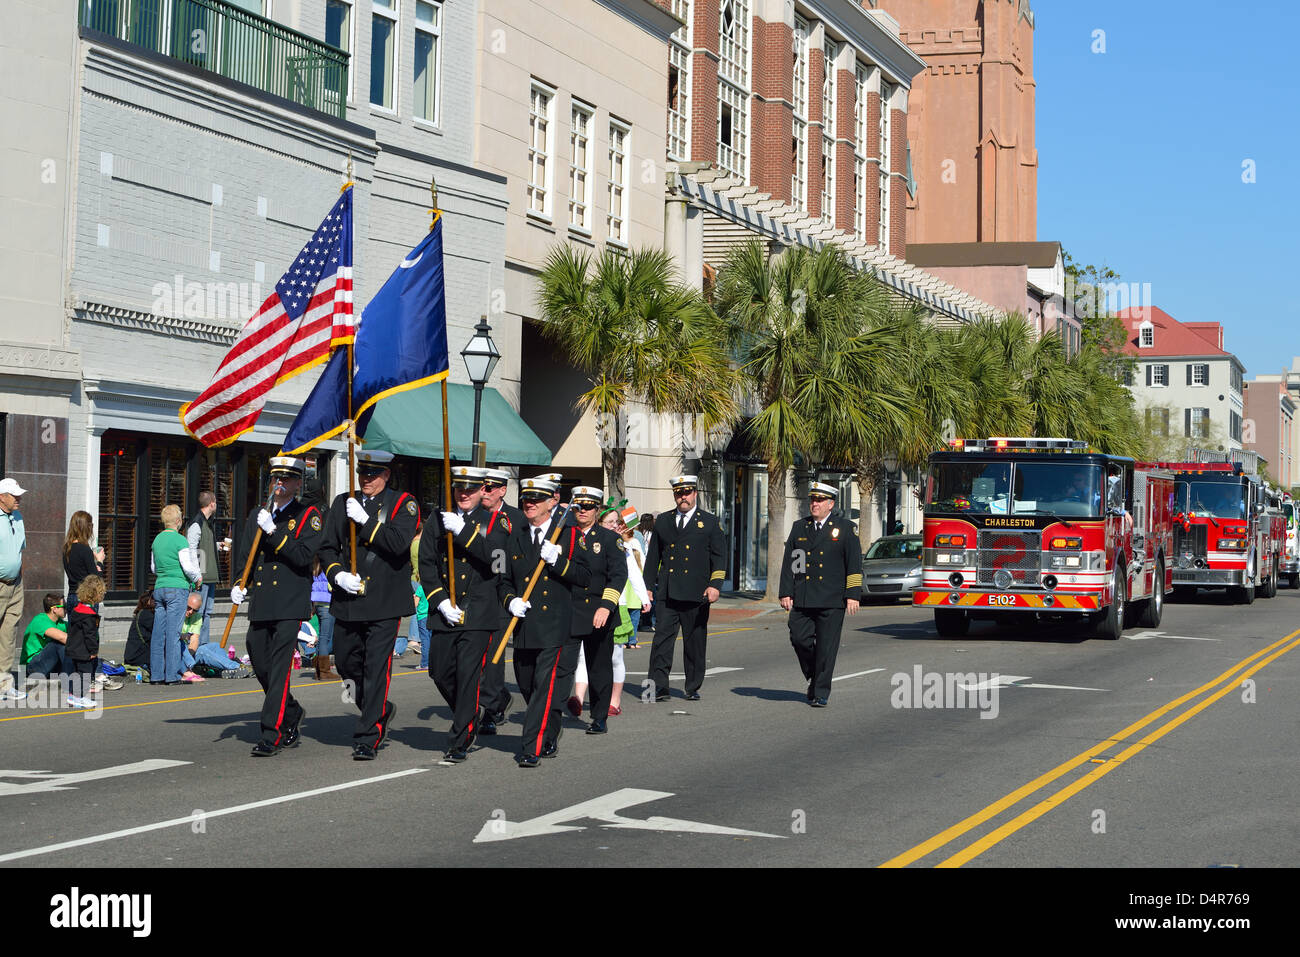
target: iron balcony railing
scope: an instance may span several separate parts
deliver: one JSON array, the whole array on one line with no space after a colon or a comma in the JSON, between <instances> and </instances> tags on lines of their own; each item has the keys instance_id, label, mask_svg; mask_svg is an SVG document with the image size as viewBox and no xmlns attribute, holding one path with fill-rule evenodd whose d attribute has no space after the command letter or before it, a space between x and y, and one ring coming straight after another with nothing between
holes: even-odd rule
<instances>
[{"instance_id":1,"label":"iron balcony railing","mask_svg":"<svg viewBox=\"0 0 1300 957\"><path fill-rule=\"evenodd\" d=\"M222 0L80 0L80 25L341 119L345 119L348 53Z\"/></svg>"}]
</instances>

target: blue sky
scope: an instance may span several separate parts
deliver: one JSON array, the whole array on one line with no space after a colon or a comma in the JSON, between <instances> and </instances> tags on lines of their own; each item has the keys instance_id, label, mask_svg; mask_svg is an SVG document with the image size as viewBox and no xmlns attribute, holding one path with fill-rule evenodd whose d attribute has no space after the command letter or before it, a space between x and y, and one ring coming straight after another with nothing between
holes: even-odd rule
<instances>
[{"instance_id":1,"label":"blue sky","mask_svg":"<svg viewBox=\"0 0 1300 957\"><path fill-rule=\"evenodd\" d=\"M1225 346L1246 364L1247 378L1283 370L1300 351L1300 310L1292 286L1300 266L1300 86L1291 45L1300 33L1300 2L1285 0L1237 3L1161 0L1035 0L1036 141L1039 156L1038 240L1059 240L1077 262L1111 266L1128 282L1150 283L1152 303L1181 321L1219 321L1225 325ZM1243 162L1254 160L1255 183L1243 183ZM1104 39L1105 53L1092 51Z\"/></svg>"}]
</instances>

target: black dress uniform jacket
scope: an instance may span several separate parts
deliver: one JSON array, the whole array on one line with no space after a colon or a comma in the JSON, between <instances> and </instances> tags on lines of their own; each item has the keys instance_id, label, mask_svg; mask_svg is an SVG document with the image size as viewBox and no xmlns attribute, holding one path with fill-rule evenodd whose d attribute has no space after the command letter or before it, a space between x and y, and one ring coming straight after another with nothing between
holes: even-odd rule
<instances>
[{"instance_id":1,"label":"black dress uniform jacket","mask_svg":"<svg viewBox=\"0 0 1300 957\"><path fill-rule=\"evenodd\" d=\"M598 609L605 608L610 614L609 624L617 624L619 602L627 580L627 564L619 534L596 524L583 535L579 530L578 546L585 549L586 560L591 572L591 578L584 590L574 595L573 635L584 635L593 632L593 618ZM561 541L568 541L567 529L562 533Z\"/></svg>"},{"instance_id":2,"label":"black dress uniform jacket","mask_svg":"<svg viewBox=\"0 0 1300 957\"><path fill-rule=\"evenodd\" d=\"M677 510L663 513L656 519L647 557L644 575L646 587L657 600L664 598L687 602L705 602L704 591L709 587L719 588L726 577L725 537L716 516L697 507L681 531L677 527Z\"/></svg>"},{"instance_id":3,"label":"black dress uniform jacket","mask_svg":"<svg viewBox=\"0 0 1300 957\"><path fill-rule=\"evenodd\" d=\"M816 530L814 519L810 516L796 521L786 542L778 597L792 598L795 607L814 608L844 608L847 599L860 601L862 586L862 558L858 536L849 522L840 516L829 516L820 531Z\"/></svg>"},{"instance_id":4,"label":"black dress uniform jacket","mask_svg":"<svg viewBox=\"0 0 1300 957\"><path fill-rule=\"evenodd\" d=\"M431 520L424 526L419 549L419 574L429 604L428 621L432 631L492 631L499 626L502 615L501 596L503 592L499 571L507 570L509 558L509 523L498 513L492 513L480 506L464 516L465 524L454 540L456 604L466 615L461 624L452 627L436 609L444 599L449 599L447 555L447 533L439 520Z\"/></svg>"},{"instance_id":5,"label":"black dress uniform jacket","mask_svg":"<svg viewBox=\"0 0 1300 957\"><path fill-rule=\"evenodd\" d=\"M413 613L414 597L411 581L410 546L422 525L416 499L408 493L386 488L365 506L370 518L364 525L356 526L357 573L366 583L365 595L353 595L336 586L332 590L331 613L337 620L358 622L407 617ZM350 538L348 528L356 524L347 516L345 502L350 494L345 492L335 497L325 521L325 534L319 555L328 581L333 587L338 573L350 570Z\"/></svg>"},{"instance_id":6,"label":"black dress uniform jacket","mask_svg":"<svg viewBox=\"0 0 1300 957\"><path fill-rule=\"evenodd\" d=\"M514 648L519 649L560 648L570 636L574 613L575 598L580 599L591 578L591 571L587 561L587 550L578 544L578 531L573 525L562 529L557 545L561 548L561 555L554 566L543 563L541 572L529 599L531 607L514 632ZM528 582L540 559L540 549L532 542L532 526L526 523L515 527L509 542L510 580L504 590L502 605L507 608L512 597L522 597Z\"/></svg>"},{"instance_id":7,"label":"black dress uniform jacket","mask_svg":"<svg viewBox=\"0 0 1300 957\"><path fill-rule=\"evenodd\" d=\"M272 512L275 522L275 532L261 536L251 573L245 585L249 594L248 615L250 621L308 620L312 615L311 591L314 561L323 537L324 516L318 507L305 505L295 498L277 512ZM256 518L259 510L253 510L244 524L234 567L242 569L258 529Z\"/></svg>"}]
</instances>

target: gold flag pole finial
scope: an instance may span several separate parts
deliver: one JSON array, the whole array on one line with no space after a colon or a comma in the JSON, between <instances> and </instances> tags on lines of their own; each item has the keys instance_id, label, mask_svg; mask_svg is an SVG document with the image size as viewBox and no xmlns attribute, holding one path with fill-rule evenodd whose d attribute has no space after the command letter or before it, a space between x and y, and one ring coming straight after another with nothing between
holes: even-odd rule
<instances>
[{"instance_id":1,"label":"gold flag pole finial","mask_svg":"<svg viewBox=\"0 0 1300 957\"><path fill-rule=\"evenodd\" d=\"M344 192L355 184L353 176L354 172L353 158L351 148L348 152L346 176L346 181L342 186L340 192Z\"/></svg>"},{"instance_id":2,"label":"gold flag pole finial","mask_svg":"<svg viewBox=\"0 0 1300 957\"><path fill-rule=\"evenodd\" d=\"M436 177L431 176L431 182L430 189L432 204L432 208L430 211L432 218L430 228L432 230L440 211L438 205L438 190L436 182Z\"/></svg>"}]
</instances>

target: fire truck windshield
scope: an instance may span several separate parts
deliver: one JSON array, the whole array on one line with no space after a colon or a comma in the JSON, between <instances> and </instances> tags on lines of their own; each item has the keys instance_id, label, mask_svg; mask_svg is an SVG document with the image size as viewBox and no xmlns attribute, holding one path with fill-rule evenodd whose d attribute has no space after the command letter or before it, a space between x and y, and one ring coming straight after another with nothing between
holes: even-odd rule
<instances>
[{"instance_id":1,"label":"fire truck windshield","mask_svg":"<svg viewBox=\"0 0 1300 957\"><path fill-rule=\"evenodd\" d=\"M938 462L931 465L926 502L927 509L936 512L950 511L995 514L1039 514L1083 517L1098 516L1101 511L1102 469L1100 465L1044 462Z\"/></svg>"},{"instance_id":2,"label":"fire truck windshield","mask_svg":"<svg viewBox=\"0 0 1300 957\"><path fill-rule=\"evenodd\" d=\"M1192 515L1217 518L1246 519L1246 502L1245 489L1239 481L1225 482L1179 480L1176 484L1175 497L1180 506Z\"/></svg>"}]
</instances>

